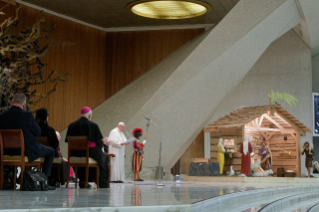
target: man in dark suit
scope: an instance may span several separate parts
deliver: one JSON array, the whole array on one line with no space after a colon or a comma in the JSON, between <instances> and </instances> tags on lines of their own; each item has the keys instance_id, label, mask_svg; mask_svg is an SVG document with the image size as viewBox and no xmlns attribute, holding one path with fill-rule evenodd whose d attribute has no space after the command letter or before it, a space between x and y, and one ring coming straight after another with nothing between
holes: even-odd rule
<instances>
[{"instance_id":1,"label":"man in dark suit","mask_svg":"<svg viewBox=\"0 0 319 212\"><path fill-rule=\"evenodd\" d=\"M51 173L51 169L53 162L55 154L55 150L51 147L45 146L39 143L35 139L35 137L40 136L41 132L40 128L37 124L32 113L24 110L26 106L26 96L23 94L16 94L13 98L12 102L12 107L7 111L0 115L0 129L22 129L25 143L25 154L28 158L29 162L31 162L41 157L45 157L44 163L42 168L42 172L46 174L50 179ZM16 152L15 150L10 150L4 154L17 155L21 154L20 151ZM52 190L56 188L50 186L49 189Z\"/></svg>"},{"instance_id":2,"label":"man in dark suit","mask_svg":"<svg viewBox=\"0 0 319 212\"><path fill-rule=\"evenodd\" d=\"M69 125L67 133L67 136L81 136L87 136L89 143L89 157L90 157L97 161L100 167L100 175L99 180L100 188L109 188L109 180L108 157L105 156L104 152L108 152L108 146L104 145L105 143L108 144L107 138L103 138L102 134L97 124L91 121L92 115L92 110L88 107L83 107L81 111L81 118L74 122ZM85 168L79 167L78 170L78 177L80 180L79 184L80 188L84 188L85 178ZM86 157L85 152L76 151L71 152L71 156L80 157ZM89 181L95 180L96 176L94 171L89 171ZM87 188L93 187L89 184L87 184ZM67 142L67 137L65 141ZM103 147L104 153L102 150Z\"/></svg>"}]
</instances>

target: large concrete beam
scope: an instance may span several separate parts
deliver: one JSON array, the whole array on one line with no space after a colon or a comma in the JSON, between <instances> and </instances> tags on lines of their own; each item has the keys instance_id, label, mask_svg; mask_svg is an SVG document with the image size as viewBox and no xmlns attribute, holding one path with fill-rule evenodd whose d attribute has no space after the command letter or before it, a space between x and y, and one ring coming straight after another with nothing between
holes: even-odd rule
<instances>
[{"instance_id":1,"label":"large concrete beam","mask_svg":"<svg viewBox=\"0 0 319 212\"><path fill-rule=\"evenodd\" d=\"M137 126L143 126L145 122L142 117L152 113L152 119L161 127L163 145L162 164L167 168L173 166L199 132L206 124L212 116L216 107L226 94L236 87L270 44L300 22L300 16L294 1L290 0L269 1L265 0L242 0L236 6L209 34L154 94L147 102L127 123L129 130ZM145 165L152 167L158 164L158 145L159 137L155 128L150 128L148 146L145 150Z\"/></svg>"}]
</instances>

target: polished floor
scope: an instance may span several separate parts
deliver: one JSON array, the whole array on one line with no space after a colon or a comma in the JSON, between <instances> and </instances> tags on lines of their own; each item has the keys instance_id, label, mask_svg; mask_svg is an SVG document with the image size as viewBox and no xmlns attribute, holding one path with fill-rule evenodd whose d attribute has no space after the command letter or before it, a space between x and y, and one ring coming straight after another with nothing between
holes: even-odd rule
<instances>
[{"instance_id":1,"label":"polished floor","mask_svg":"<svg viewBox=\"0 0 319 212\"><path fill-rule=\"evenodd\" d=\"M161 187L152 182L141 183L111 184L111 189L96 189L95 185L90 189L75 189L72 183L68 189L61 187L54 191L35 192L14 190L16 191L8 190L0 191L0 210L9 209L15 210L20 209L60 208L100 207L112 207L135 206L174 205L189 204L227 194L260 188L262 186L244 186L227 184L222 186L211 183L185 183L165 182L163 187Z\"/></svg>"},{"instance_id":2,"label":"polished floor","mask_svg":"<svg viewBox=\"0 0 319 212\"><path fill-rule=\"evenodd\" d=\"M0 191L0 211L79 211L120 211L118 210L103 210L106 208L126 208L130 211L140 208L139 206L158 206L158 210L163 206L180 206L197 203L206 200L224 195L248 191L253 191L262 188L276 187L283 185L270 184L266 183L262 184L226 183L214 183L184 182L180 183L170 182L164 182L164 186L160 187L153 182L145 182L137 183L111 184L111 189L97 189L94 184L92 189L75 189L72 183L68 189L61 187L54 191L33 192L14 190L6 190ZM254 211L248 209L244 211Z\"/></svg>"}]
</instances>

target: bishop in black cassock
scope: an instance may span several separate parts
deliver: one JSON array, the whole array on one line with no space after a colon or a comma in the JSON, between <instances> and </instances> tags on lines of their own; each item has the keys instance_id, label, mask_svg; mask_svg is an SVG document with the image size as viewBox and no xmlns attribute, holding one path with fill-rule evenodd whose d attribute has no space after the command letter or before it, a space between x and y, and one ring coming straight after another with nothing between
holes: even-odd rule
<instances>
[{"instance_id":1,"label":"bishop in black cassock","mask_svg":"<svg viewBox=\"0 0 319 212\"><path fill-rule=\"evenodd\" d=\"M74 122L69 125L67 133L67 136L81 136L87 136L90 143L89 146L89 156L95 160L96 160L100 167L100 172L99 183L101 188L109 188L109 170L108 165L109 161L102 150L103 147L105 152L107 152L107 147L104 143L102 134L97 124L91 121L92 114L92 110L88 107L84 107L81 111L81 118ZM78 170L78 177L80 180L80 187L83 187L85 179L85 168L79 167ZM73 151L70 156L80 157L84 157L86 156L84 151ZM95 170L89 170L89 181L94 181L96 178L95 174ZM67 137L65 141L67 142ZM94 169L93 167L89 169Z\"/></svg>"}]
</instances>

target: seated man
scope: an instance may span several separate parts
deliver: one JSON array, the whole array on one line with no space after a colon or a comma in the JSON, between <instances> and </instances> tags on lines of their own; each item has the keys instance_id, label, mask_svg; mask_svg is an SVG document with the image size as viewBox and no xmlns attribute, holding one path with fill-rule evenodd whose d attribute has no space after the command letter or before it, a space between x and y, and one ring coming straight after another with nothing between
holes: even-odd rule
<instances>
[{"instance_id":1,"label":"seated man","mask_svg":"<svg viewBox=\"0 0 319 212\"><path fill-rule=\"evenodd\" d=\"M41 144L36 141L34 137L40 136L41 132L40 128L37 124L31 112L24 110L26 106L26 95L17 93L13 98L12 102L12 107L7 111L0 115L0 129L21 129L23 133L25 144L25 154L28 158L29 162L36 160L37 158L44 157L45 159L42 169L42 172L46 174L49 179L51 175L51 169L54 159L55 151L52 147L48 147ZM22 152L13 149L7 151L3 154L14 155L18 155ZM54 190L56 187L50 186L49 187L50 190Z\"/></svg>"},{"instance_id":2,"label":"seated man","mask_svg":"<svg viewBox=\"0 0 319 212\"><path fill-rule=\"evenodd\" d=\"M92 110L88 107L83 107L81 111L81 118L74 122L69 125L67 133L67 136L81 136L87 136L89 142L89 157L90 157L97 161L100 167L100 171L99 182L101 188L109 188L109 184L108 177L109 173L108 162L108 156L107 158L101 148L104 146L104 140L101 132L97 124L91 121L92 115ZM78 178L80 178L80 182L79 184L80 188L84 188L85 178L85 168L79 167L78 170ZM82 151L73 151L70 156L81 157L86 157L85 153ZM95 171L89 171L89 181L95 180ZM91 188L91 184L87 184L87 188ZM67 142L67 137L65 141Z\"/></svg>"}]
</instances>

